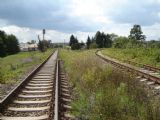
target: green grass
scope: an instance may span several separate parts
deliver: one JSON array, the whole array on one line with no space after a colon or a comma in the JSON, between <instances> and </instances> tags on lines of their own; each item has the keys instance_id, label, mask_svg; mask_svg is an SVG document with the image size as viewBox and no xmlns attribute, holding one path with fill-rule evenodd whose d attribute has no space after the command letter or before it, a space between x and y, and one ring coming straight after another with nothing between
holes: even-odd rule
<instances>
[{"instance_id":1,"label":"green grass","mask_svg":"<svg viewBox=\"0 0 160 120\"><path fill-rule=\"evenodd\" d=\"M148 64L154 66L160 67L160 50L155 48L147 48L149 49L141 48L136 48L128 49L124 49L108 48L110 49L106 49L102 50L102 52L103 54L113 58L118 59L122 61L125 60L129 60L140 63L144 64Z\"/></svg>"},{"instance_id":2,"label":"green grass","mask_svg":"<svg viewBox=\"0 0 160 120\"><path fill-rule=\"evenodd\" d=\"M8 56L3 58L0 58L0 83L6 83L4 84L10 83L14 83L18 81L18 78L34 66L39 64L49 56L53 50L49 49L51 50L49 50L44 53L38 52L40 51L26 52L21 52L17 54Z\"/></svg>"},{"instance_id":3,"label":"green grass","mask_svg":"<svg viewBox=\"0 0 160 120\"><path fill-rule=\"evenodd\" d=\"M129 73L122 72L118 70L114 70L111 66L103 64L99 59L95 57L95 50L83 51L73 51L61 50L59 57L64 60L65 69L68 75L69 80L72 87L73 95L73 101L71 105L73 109L71 113L75 115L78 119L85 120L157 120L160 118L159 114L160 110L160 106L158 100L157 101L153 98L148 98L148 92L146 92L142 86L135 81L133 76L128 74Z\"/></svg>"}]
</instances>

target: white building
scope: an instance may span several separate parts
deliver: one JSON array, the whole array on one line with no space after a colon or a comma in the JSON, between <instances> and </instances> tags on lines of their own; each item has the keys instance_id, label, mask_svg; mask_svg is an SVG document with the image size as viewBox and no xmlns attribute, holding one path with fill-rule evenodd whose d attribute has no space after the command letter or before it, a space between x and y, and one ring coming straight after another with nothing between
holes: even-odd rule
<instances>
[{"instance_id":1,"label":"white building","mask_svg":"<svg viewBox=\"0 0 160 120\"><path fill-rule=\"evenodd\" d=\"M38 50L38 45L36 43L32 44L24 43L20 43L20 50L23 51L34 51Z\"/></svg>"}]
</instances>

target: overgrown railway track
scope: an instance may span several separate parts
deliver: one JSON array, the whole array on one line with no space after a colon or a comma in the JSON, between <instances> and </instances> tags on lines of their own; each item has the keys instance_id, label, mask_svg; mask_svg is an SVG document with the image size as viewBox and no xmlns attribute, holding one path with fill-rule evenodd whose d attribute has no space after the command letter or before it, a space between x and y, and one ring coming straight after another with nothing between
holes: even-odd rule
<instances>
[{"instance_id":1,"label":"overgrown railway track","mask_svg":"<svg viewBox=\"0 0 160 120\"><path fill-rule=\"evenodd\" d=\"M123 63L119 61L103 55L99 49L97 52L96 50L96 55L105 61L113 65L114 66L119 68L122 69L126 70L135 74L136 76L137 74L137 79L138 79L142 82L146 82L146 84L151 86L156 90L160 90L160 73L159 69L148 65L144 65L129 61L126 61L130 64L124 63ZM133 65L137 64L142 67L138 67L134 66Z\"/></svg>"},{"instance_id":2,"label":"overgrown railway track","mask_svg":"<svg viewBox=\"0 0 160 120\"><path fill-rule=\"evenodd\" d=\"M63 71L63 66L61 65L61 61L57 60L58 51L55 51L54 54L50 55L47 60L46 60L37 68L13 90L0 102L0 119L5 120L58 120L67 120L74 119L72 116L67 113L71 108L69 105L70 101L71 103L71 98L69 90L69 86L64 72Z\"/></svg>"}]
</instances>

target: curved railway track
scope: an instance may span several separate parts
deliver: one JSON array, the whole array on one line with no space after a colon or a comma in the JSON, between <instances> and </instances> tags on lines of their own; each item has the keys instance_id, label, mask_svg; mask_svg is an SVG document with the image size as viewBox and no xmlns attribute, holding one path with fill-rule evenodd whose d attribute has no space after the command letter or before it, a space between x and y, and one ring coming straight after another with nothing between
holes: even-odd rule
<instances>
[{"instance_id":1,"label":"curved railway track","mask_svg":"<svg viewBox=\"0 0 160 120\"><path fill-rule=\"evenodd\" d=\"M63 66L60 67L61 62L57 59L58 51L56 51L51 55L37 68L13 90L0 102L0 119L5 120L54 120L69 120L74 118L70 115L66 113L72 108L68 105L70 103L71 99L69 91L69 86L65 75L62 70Z\"/></svg>"},{"instance_id":2,"label":"curved railway track","mask_svg":"<svg viewBox=\"0 0 160 120\"><path fill-rule=\"evenodd\" d=\"M144 65L129 61L126 61L130 64L124 63L123 63L119 61L103 55L100 51L99 49L97 52L96 50L96 55L105 61L113 65L114 66L119 68L122 69L126 70L133 73L137 75L137 80L138 78L141 82L145 82L148 85L152 86L155 90L160 90L160 73L159 69L148 65ZM137 67L132 65L137 65L142 67Z\"/></svg>"}]
</instances>

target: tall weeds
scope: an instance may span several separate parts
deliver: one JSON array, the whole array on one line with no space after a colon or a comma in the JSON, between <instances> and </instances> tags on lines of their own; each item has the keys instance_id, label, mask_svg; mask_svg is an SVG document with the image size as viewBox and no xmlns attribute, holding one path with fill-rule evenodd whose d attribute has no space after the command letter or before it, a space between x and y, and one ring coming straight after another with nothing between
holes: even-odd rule
<instances>
[{"instance_id":1,"label":"tall weeds","mask_svg":"<svg viewBox=\"0 0 160 120\"><path fill-rule=\"evenodd\" d=\"M60 53L60 57L65 61L65 67L69 77L71 84L73 88L73 100L72 105L73 109L72 113L80 120L156 120L160 119L159 112L160 114L160 105L155 100L148 97L148 94L138 82L134 80L133 75L114 69L109 65L104 64L104 63L94 56L94 51L87 51L79 52L81 51L75 52L62 50Z\"/></svg>"}]
</instances>

